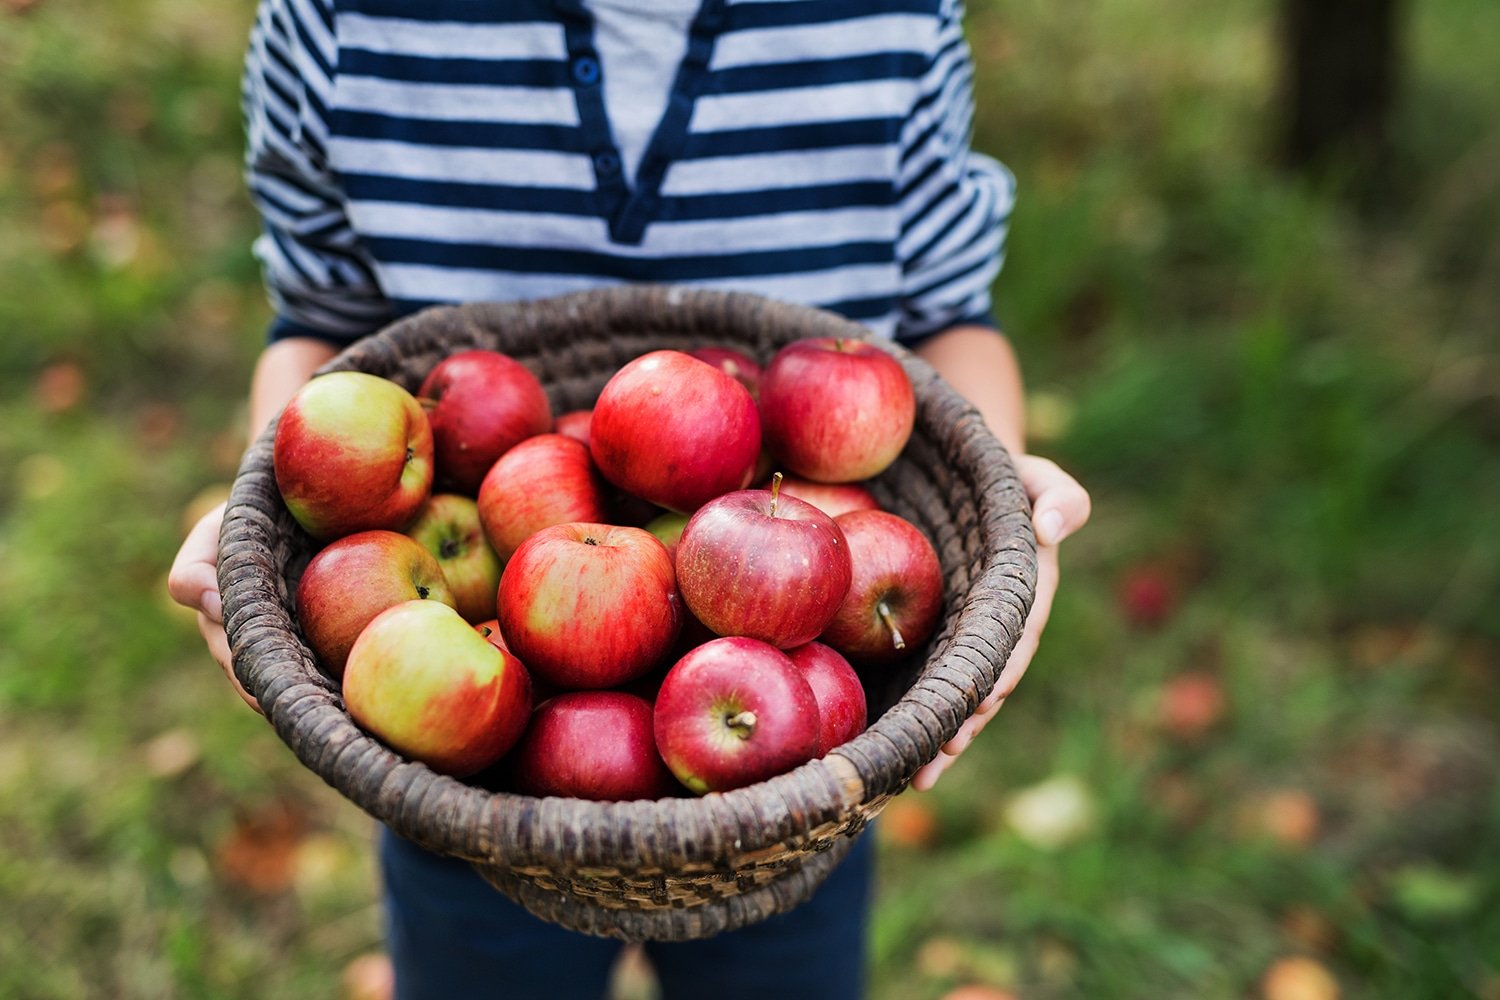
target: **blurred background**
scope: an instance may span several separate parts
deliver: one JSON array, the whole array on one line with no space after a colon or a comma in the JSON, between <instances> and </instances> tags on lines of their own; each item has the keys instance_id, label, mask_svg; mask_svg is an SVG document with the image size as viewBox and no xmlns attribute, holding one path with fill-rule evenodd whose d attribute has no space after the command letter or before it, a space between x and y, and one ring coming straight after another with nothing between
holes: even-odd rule
<instances>
[{"instance_id":1,"label":"blurred background","mask_svg":"<svg viewBox=\"0 0 1500 1000\"><path fill-rule=\"evenodd\" d=\"M1500 5L1491 0L971 0L969 26L978 68L978 147L1002 157L1019 177L1020 199L997 298L1029 373L1033 447L1067 465L1094 492L1094 522L1063 549L1064 586L1041 652L1019 693L932 795L905 794L887 810L873 953L876 999L1500 997L1500 394ZM243 395L269 314L248 249L255 225L239 175L238 73L253 2L0 0L0 913L0 997L354 997L380 977L370 821L320 783L229 690L163 586L185 526L223 494L243 448ZM621 995L650 996L636 970Z\"/></svg>"}]
</instances>

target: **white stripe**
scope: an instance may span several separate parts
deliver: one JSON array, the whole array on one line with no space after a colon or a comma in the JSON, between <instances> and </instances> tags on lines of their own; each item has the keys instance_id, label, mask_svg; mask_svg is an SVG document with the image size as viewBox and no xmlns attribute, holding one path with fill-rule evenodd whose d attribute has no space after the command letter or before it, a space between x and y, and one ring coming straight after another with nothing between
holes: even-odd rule
<instances>
[{"instance_id":1,"label":"white stripe","mask_svg":"<svg viewBox=\"0 0 1500 1000\"><path fill-rule=\"evenodd\" d=\"M604 219L534 212L510 212L356 200L350 204L349 214L357 230L372 236L416 239L437 243L451 242L573 250L582 247L603 247L616 256L649 259L690 254L723 253L824 247L859 241L889 241L893 238L891 213L880 209L846 208L735 219L651 223L640 246L611 244Z\"/></svg>"},{"instance_id":2,"label":"white stripe","mask_svg":"<svg viewBox=\"0 0 1500 1000\"><path fill-rule=\"evenodd\" d=\"M935 25L932 18L918 15L893 14L855 18L836 22L788 26L728 33L717 40L710 66L714 70L761 64L831 59L843 57L898 52L924 53L932 50Z\"/></svg>"},{"instance_id":3,"label":"white stripe","mask_svg":"<svg viewBox=\"0 0 1500 1000\"><path fill-rule=\"evenodd\" d=\"M576 105L571 92L557 88L542 88L456 85L394 81L376 77L345 75L340 78L337 102L341 108L371 111L396 117L421 118L434 120L577 125Z\"/></svg>"},{"instance_id":4,"label":"white stripe","mask_svg":"<svg viewBox=\"0 0 1500 1000\"><path fill-rule=\"evenodd\" d=\"M402 55L503 60L510 59L566 59L565 37L562 28L554 23L482 24L379 17L350 12L338 15L337 25L340 43L347 47Z\"/></svg>"},{"instance_id":5,"label":"white stripe","mask_svg":"<svg viewBox=\"0 0 1500 1000\"><path fill-rule=\"evenodd\" d=\"M898 152L890 145L840 147L833 149L684 160L673 163L664 178L662 193L667 196L727 194L742 191L804 187L817 184L888 180L894 170Z\"/></svg>"},{"instance_id":6,"label":"white stripe","mask_svg":"<svg viewBox=\"0 0 1500 1000\"><path fill-rule=\"evenodd\" d=\"M897 117L904 114L911 104L914 92L912 82L904 80L885 80L832 85L791 88L742 94L701 96L695 103L691 128L698 133L750 127L779 127L799 124L879 117Z\"/></svg>"},{"instance_id":7,"label":"white stripe","mask_svg":"<svg viewBox=\"0 0 1500 1000\"><path fill-rule=\"evenodd\" d=\"M591 164L586 156L522 150L499 150L424 146L392 141L359 139L335 136L330 141L330 157L336 167L347 172L374 173L403 178L592 190L595 185Z\"/></svg>"}]
</instances>

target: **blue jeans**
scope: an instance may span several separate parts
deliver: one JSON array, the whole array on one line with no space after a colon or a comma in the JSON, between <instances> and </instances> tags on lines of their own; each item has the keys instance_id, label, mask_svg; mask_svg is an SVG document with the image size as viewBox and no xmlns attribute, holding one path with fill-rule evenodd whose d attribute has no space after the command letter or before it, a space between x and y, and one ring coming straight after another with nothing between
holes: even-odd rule
<instances>
[{"instance_id":1,"label":"blue jeans","mask_svg":"<svg viewBox=\"0 0 1500 1000\"><path fill-rule=\"evenodd\" d=\"M469 997L514 1000L599 1000L605 993L608 977L622 943L570 932L531 915L484 881L467 863L431 854L382 828L378 850L383 879L387 946L396 969L396 1000L464 1000ZM666 999L711 997L717 1000L857 1000L864 995L865 933L872 874L872 836L867 831L809 900L796 909L742 929L700 941L645 944Z\"/></svg>"}]
</instances>

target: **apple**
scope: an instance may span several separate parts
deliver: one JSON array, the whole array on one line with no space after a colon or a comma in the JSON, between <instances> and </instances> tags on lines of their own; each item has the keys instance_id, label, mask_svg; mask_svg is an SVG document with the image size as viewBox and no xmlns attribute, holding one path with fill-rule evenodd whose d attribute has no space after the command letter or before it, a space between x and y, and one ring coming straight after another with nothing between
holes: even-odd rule
<instances>
[{"instance_id":1,"label":"apple","mask_svg":"<svg viewBox=\"0 0 1500 1000\"><path fill-rule=\"evenodd\" d=\"M774 484L772 490L744 490L726 494L705 504L691 517L681 534L675 557L682 598L693 614L718 635L751 636L785 649L816 639L837 612L848 591L851 578L851 554L835 521L812 505L795 498L779 496Z\"/></svg>"},{"instance_id":2,"label":"apple","mask_svg":"<svg viewBox=\"0 0 1500 1000\"><path fill-rule=\"evenodd\" d=\"M871 341L839 338L809 338L788 344L776 352L762 377L759 404L767 446L785 467L796 474L819 482L840 483L869 479L887 468L901 452L914 428L915 398L909 377L896 357Z\"/></svg>"},{"instance_id":3,"label":"apple","mask_svg":"<svg viewBox=\"0 0 1500 1000\"><path fill-rule=\"evenodd\" d=\"M653 711L656 744L669 769L691 791L701 794L740 787L780 774L811 759L817 753L820 724L817 702L811 687L789 657L772 645L747 637L724 637L697 647L674 664L662 682Z\"/></svg>"},{"instance_id":4,"label":"apple","mask_svg":"<svg viewBox=\"0 0 1500 1000\"><path fill-rule=\"evenodd\" d=\"M508 559L521 543L542 528L569 522L601 522L609 519L605 484L596 469L586 446L565 435L551 433L534 436L514 446L496 461L485 476L478 491L478 511L486 535L502 560Z\"/></svg>"},{"instance_id":5,"label":"apple","mask_svg":"<svg viewBox=\"0 0 1500 1000\"><path fill-rule=\"evenodd\" d=\"M781 486L782 496L790 495L812 504L833 518L853 510L873 510L880 509L878 502L869 489L859 483L822 483L794 476L784 476Z\"/></svg>"},{"instance_id":6,"label":"apple","mask_svg":"<svg viewBox=\"0 0 1500 1000\"><path fill-rule=\"evenodd\" d=\"M853 578L846 598L820 639L856 662L877 663L897 659L926 642L935 629L941 613L944 582L940 561L931 543L917 527L897 515L883 511L853 511L834 519L846 537L853 566Z\"/></svg>"},{"instance_id":7,"label":"apple","mask_svg":"<svg viewBox=\"0 0 1500 1000\"><path fill-rule=\"evenodd\" d=\"M620 691L576 691L557 695L537 707L523 736L510 758L516 789L534 796L561 796L604 801L654 799L670 796L678 791L678 783L662 761L655 744L652 705L642 697Z\"/></svg>"},{"instance_id":8,"label":"apple","mask_svg":"<svg viewBox=\"0 0 1500 1000\"><path fill-rule=\"evenodd\" d=\"M431 601L411 601L389 608L369 623L351 650L342 683L345 705L354 721L395 750L444 774L463 778L493 764L515 744L525 728L531 711L530 678L519 660L486 640L451 607Z\"/></svg>"},{"instance_id":9,"label":"apple","mask_svg":"<svg viewBox=\"0 0 1500 1000\"><path fill-rule=\"evenodd\" d=\"M590 436L590 429L592 413L591 409L569 411L555 418L553 432L571 437L588 447Z\"/></svg>"},{"instance_id":10,"label":"apple","mask_svg":"<svg viewBox=\"0 0 1500 1000\"><path fill-rule=\"evenodd\" d=\"M437 559L461 615L471 624L495 617L495 597L502 566L501 561L485 537L475 500L458 494L434 494L405 533L418 542Z\"/></svg>"},{"instance_id":11,"label":"apple","mask_svg":"<svg viewBox=\"0 0 1500 1000\"><path fill-rule=\"evenodd\" d=\"M325 671L336 679L342 676L349 652L365 626L382 611L409 600L429 600L455 608L457 602L437 559L419 543L406 535L386 530L370 530L343 537L328 544L311 559L298 582L295 598L297 614L303 634Z\"/></svg>"},{"instance_id":12,"label":"apple","mask_svg":"<svg viewBox=\"0 0 1500 1000\"><path fill-rule=\"evenodd\" d=\"M629 493L671 510L689 513L722 493L745 488L751 480L761 446L760 419L753 399L742 384L714 367L678 351L656 350L626 363L606 382L594 407L590 429L590 450L603 477Z\"/></svg>"},{"instance_id":13,"label":"apple","mask_svg":"<svg viewBox=\"0 0 1500 1000\"><path fill-rule=\"evenodd\" d=\"M820 732L816 756L821 757L864 731L867 723L867 701L861 681L851 664L834 649L822 643L814 641L786 651L787 655L799 669L811 688L818 705L820 720Z\"/></svg>"},{"instance_id":14,"label":"apple","mask_svg":"<svg viewBox=\"0 0 1500 1000\"><path fill-rule=\"evenodd\" d=\"M613 687L644 674L664 659L677 637L682 615L672 561L662 543L643 529L594 523L567 523L543 529L522 543L503 570L498 593L498 618L507 643L538 678L566 689Z\"/></svg>"},{"instance_id":15,"label":"apple","mask_svg":"<svg viewBox=\"0 0 1500 1000\"><path fill-rule=\"evenodd\" d=\"M322 542L370 529L400 530L412 521L429 494L433 479L433 440L427 417L413 396L394 382L367 373L347 371L317 376L302 386L282 410L273 440L274 477L288 510L308 534Z\"/></svg>"},{"instance_id":16,"label":"apple","mask_svg":"<svg viewBox=\"0 0 1500 1000\"><path fill-rule=\"evenodd\" d=\"M762 367L749 355L734 348L714 346L705 346L686 351L689 355L713 366L740 382L750 393L752 397L757 397Z\"/></svg>"},{"instance_id":17,"label":"apple","mask_svg":"<svg viewBox=\"0 0 1500 1000\"><path fill-rule=\"evenodd\" d=\"M509 649L500 630L498 619L493 618L474 625L475 630L502 651L509 652Z\"/></svg>"},{"instance_id":18,"label":"apple","mask_svg":"<svg viewBox=\"0 0 1500 1000\"><path fill-rule=\"evenodd\" d=\"M676 549L683 530L690 518L684 514L670 511L662 514L646 524L645 529L660 541L675 559Z\"/></svg>"},{"instance_id":19,"label":"apple","mask_svg":"<svg viewBox=\"0 0 1500 1000\"><path fill-rule=\"evenodd\" d=\"M492 350L467 350L446 357L430 370L418 393L429 415L435 446L438 483L445 488L472 496L495 460L521 440L552 430L551 405L539 380L524 365L505 355Z\"/></svg>"}]
</instances>

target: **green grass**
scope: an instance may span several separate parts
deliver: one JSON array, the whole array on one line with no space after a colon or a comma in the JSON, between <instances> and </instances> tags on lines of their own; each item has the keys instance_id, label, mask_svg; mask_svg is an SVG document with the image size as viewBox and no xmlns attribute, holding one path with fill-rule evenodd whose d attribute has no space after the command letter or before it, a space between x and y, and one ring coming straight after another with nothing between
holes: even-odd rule
<instances>
[{"instance_id":1,"label":"green grass","mask_svg":"<svg viewBox=\"0 0 1500 1000\"><path fill-rule=\"evenodd\" d=\"M1484 0L1411 5L1395 177L1379 208L1355 213L1331 184L1311 185L1271 168L1275 50L1269 4L1107 0L1085 9L1031 0L975 0L969 24L979 67L978 145L1007 161L1021 183L999 303L1033 388L1035 446L1075 471L1095 496L1095 521L1064 549L1064 587L1034 671L980 742L922 803L937 823L936 841L915 847L887 833L873 938L876 998L915 1000L981 982L1027 999L1250 997L1276 959L1307 954L1334 973L1349 998L1500 998L1500 801L1496 666L1500 661L1500 358L1500 110L1486 38L1500 34L1500 8ZM0 638L0 997L326 997L349 959L379 946L368 820L303 770L265 724L231 696L162 584L189 503L234 473L245 383L268 314L248 248L255 226L238 178L237 72L251 5L208 14L182 0L50 1L0 19L0 216ZM1013 821L1016 794L1060 777L1082 800L1086 819L1057 843L1038 843ZM1223 696L1223 714L1199 732L1165 721L1163 705L1183 673L1209 678ZM1173 595L1160 623L1133 621L1121 592L1148 573Z\"/></svg>"}]
</instances>

